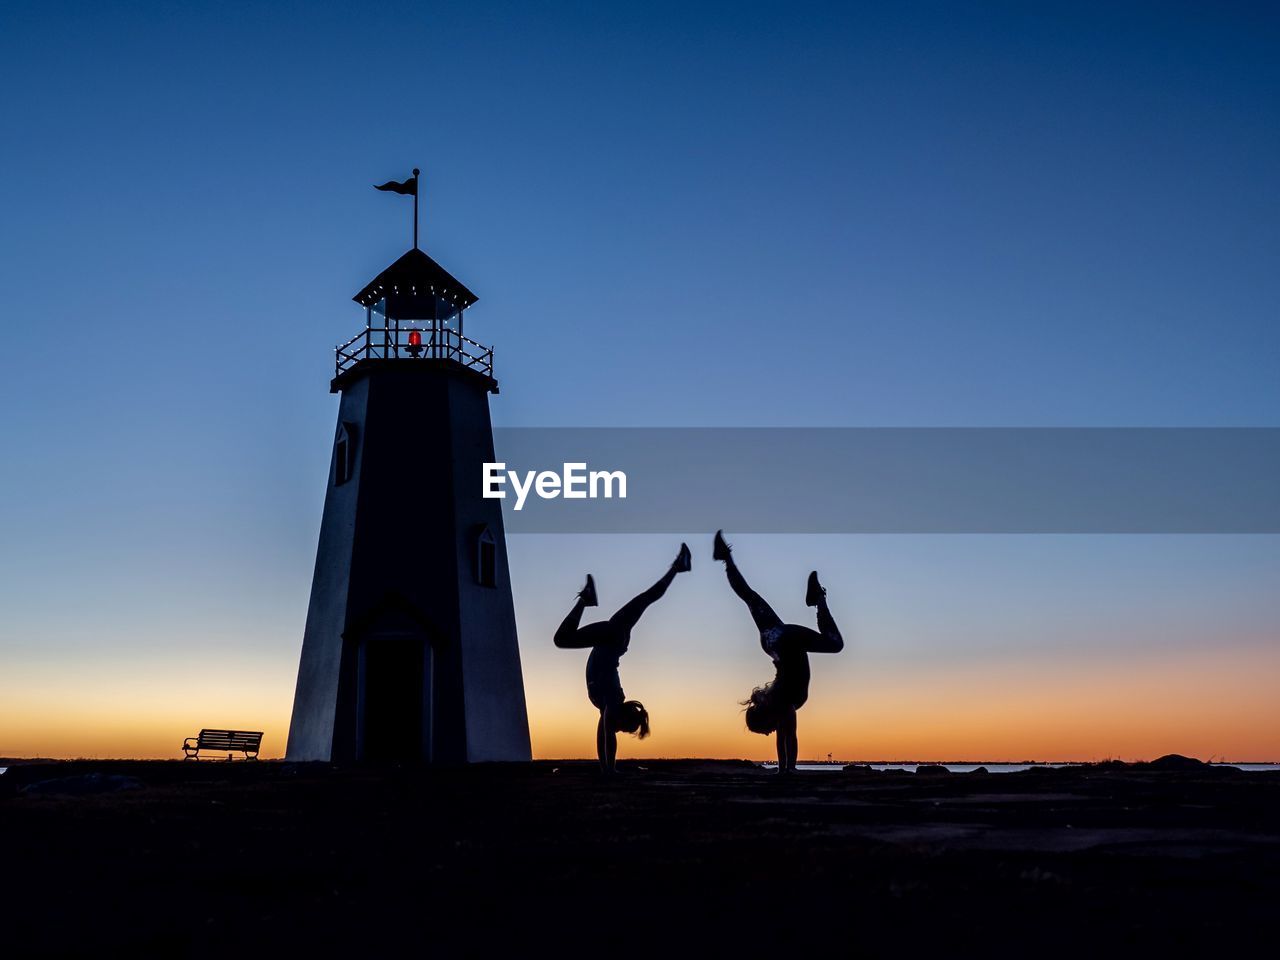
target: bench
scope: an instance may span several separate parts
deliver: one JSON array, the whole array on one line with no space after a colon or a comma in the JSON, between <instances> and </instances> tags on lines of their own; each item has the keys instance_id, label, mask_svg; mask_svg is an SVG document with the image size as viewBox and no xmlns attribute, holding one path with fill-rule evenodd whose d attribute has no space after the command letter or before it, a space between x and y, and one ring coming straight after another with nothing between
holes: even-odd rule
<instances>
[{"instance_id":1,"label":"bench","mask_svg":"<svg viewBox=\"0 0 1280 960\"><path fill-rule=\"evenodd\" d=\"M228 762L232 759L231 752L243 752L246 760L257 760L263 733L259 732L213 729L202 729L198 737L187 737L183 744L184 760L199 759L200 751L226 752Z\"/></svg>"}]
</instances>

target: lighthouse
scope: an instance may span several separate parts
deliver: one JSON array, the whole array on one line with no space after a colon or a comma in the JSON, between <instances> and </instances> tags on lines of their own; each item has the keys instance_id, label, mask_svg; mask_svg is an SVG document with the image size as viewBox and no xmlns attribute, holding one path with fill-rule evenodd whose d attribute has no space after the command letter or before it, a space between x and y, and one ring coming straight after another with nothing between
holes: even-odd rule
<instances>
[{"instance_id":1,"label":"lighthouse","mask_svg":"<svg viewBox=\"0 0 1280 960\"><path fill-rule=\"evenodd\" d=\"M364 313L364 328L337 348L330 390L340 397L287 749L288 760L452 763L530 760L530 743L500 500L482 497L483 464L495 461L488 397L498 394L492 350L466 335L464 321L478 297L417 246L417 170L412 181L380 187L414 195L414 247L363 286L353 297Z\"/></svg>"}]
</instances>

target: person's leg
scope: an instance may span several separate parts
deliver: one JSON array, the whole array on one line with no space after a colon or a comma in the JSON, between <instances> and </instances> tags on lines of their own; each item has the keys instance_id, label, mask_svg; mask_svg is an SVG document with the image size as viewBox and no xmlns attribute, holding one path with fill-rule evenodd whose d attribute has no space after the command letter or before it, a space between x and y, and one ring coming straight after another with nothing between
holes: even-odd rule
<instances>
[{"instance_id":1,"label":"person's leg","mask_svg":"<svg viewBox=\"0 0 1280 960\"><path fill-rule=\"evenodd\" d=\"M579 627L585 606L584 598L579 596L570 612L564 619L554 635L555 646L562 648L579 648L588 647L593 645L589 637L582 636Z\"/></svg>"},{"instance_id":2,"label":"person's leg","mask_svg":"<svg viewBox=\"0 0 1280 960\"><path fill-rule=\"evenodd\" d=\"M844 642L842 636L830 612L824 595L818 600L817 607L818 642L811 641L808 647L809 652L830 653L838 653L844 648Z\"/></svg>"},{"instance_id":3,"label":"person's leg","mask_svg":"<svg viewBox=\"0 0 1280 960\"><path fill-rule=\"evenodd\" d=\"M818 630L794 624L784 625L784 632L787 642L797 644L808 653L838 653L843 649L844 641L827 608L824 600L818 608Z\"/></svg>"},{"instance_id":4,"label":"person's leg","mask_svg":"<svg viewBox=\"0 0 1280 960\"><path fill-rule=\"evenodd\" d=\"M677 567L673 564L663 576L652 586L626 603L610 618L610 622L620 630L629 633L634 627L647 608L663 596L678 572Z\"/></svg>"},{"instance_id":5,"label":"person's leg","mask_svg":"<svg viewBox=\"0 0 1280 960\"><path fill-rule=\"evenodd\" d=\"M762 633L782 626L782 621L769 605L750 587L738 568L731 555L724 561L727 578L736 595L747 605L757 629Z\"/></svg>"}]
</instances>

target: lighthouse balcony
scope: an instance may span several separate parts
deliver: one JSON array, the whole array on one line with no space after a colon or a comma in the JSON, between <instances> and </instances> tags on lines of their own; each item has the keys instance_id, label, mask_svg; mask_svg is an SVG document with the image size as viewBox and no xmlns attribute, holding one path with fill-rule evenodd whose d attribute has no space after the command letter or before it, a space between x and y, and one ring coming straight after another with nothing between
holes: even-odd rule
<instances>
[{"instance_id":1,"label":"lighthouse balcony","mask_svg":"<svg viewBox=\"0 0 1280 960\"><path fill-rule=\"evenodd\" d=\"M427 360L456 364L492 379L493 375L493 349L464 336L458 329L428 322L421 326L401 323L380 327L369 326L335 349L335 379L340 378L365 360L402 360L406 362Z\"/></svg>"}]
</instances>

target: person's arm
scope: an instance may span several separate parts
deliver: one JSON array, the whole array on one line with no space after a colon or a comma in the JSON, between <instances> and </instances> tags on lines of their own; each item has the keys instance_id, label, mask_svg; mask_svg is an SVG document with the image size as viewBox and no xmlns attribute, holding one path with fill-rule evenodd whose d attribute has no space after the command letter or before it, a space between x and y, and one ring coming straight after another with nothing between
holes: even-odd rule
<instances>
[{"instance_id":1,"label":"person's arm","mask_svg":"<svg viewBox=\"0 0 1280 960\"><path fill-rule=\"evenodd\" d=\"M790 764L790 769L793 773L797 768L798 756L797 715L795 709L790 709L788 716L788 753Z\"/></svg>"},{"instance_id":2,"label":"person's arm","mask_svg":"<svg viewBox=\"0 0 1280 960\"><path fill-rule=\"evenodd\" d=\"M793 709L789 709L776 730L776 738L779 770L779 774L785 775L795 771L797 743L796 726L796 713Z\"/></svg>"},{"instance_id":3,"label":"person's arm","mask_svg":"<svg viewBox=\"0 0 1280 960\"><path fill-rule=\"evenodd\" d=\"M608 712L608 706L601 710L597 731L597 742L598 758L603 772L610 774L616 771L617 736L609 721Z\"/></svg>"}]
</instances>

